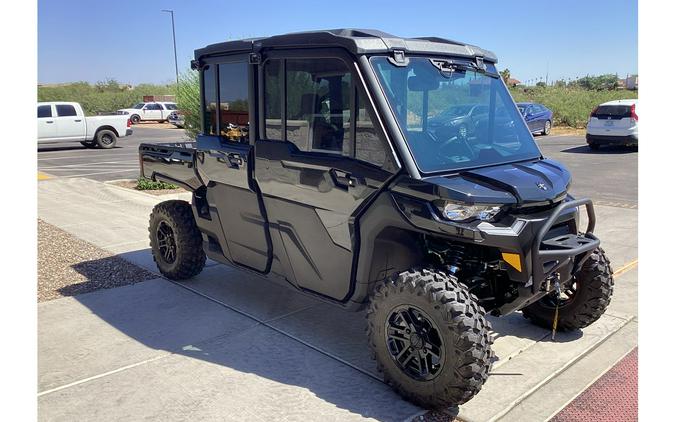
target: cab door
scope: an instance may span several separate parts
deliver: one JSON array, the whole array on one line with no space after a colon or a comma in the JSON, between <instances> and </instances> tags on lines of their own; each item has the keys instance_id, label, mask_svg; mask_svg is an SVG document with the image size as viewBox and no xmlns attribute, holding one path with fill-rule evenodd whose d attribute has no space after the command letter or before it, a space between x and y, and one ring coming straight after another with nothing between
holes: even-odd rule
<instances>
[{"instance_id":1,"label":"cab door","mask_svg":"<svg viewBox=\"0 0 675 422\"><path fill-rule=\"evenodd\" d=\"M38 105L37 112L38 134L38 142L44 142L57 139L57 131L55 121L53 115L54 115L53 106L49 104L44 105Z\"/></svg>"},{"instance_id":2,"label":"cab door","mask_svg":"<svg viewBox=\"0 0 675 422\"><path fill-rule=\"evenodd\" d=\"M58 138L63 140L80 141L85 140L86 132L86 123L82 112L79 113L74 105L70 104L56 104L55 106L57 115L54 119L57 129L57 134Z\"/></svg>"},{"instance_id":3,"label":"cab door","mask_svg":"<svg viewBox=\"0 0 675 422\"><path fill-rule=\"evenodd\" d=\"M149 103L144 106L142 112L143 112L142 117L143 120L162 120L162 108L160 104L156 103Z\"/></svg>"},{"instance_id":4,"label":"cab door","mask_svg":"<svg viewBox=\"0 0 675 422\"><path fill-rule=\"evenodd\" d=\"M254 170L252 146L249 142L248 114L256 105L249 102L253 68L248 64L248 56L231 58L223 62L207 64L202 70L204 135L198 138L197 146L200 162L197 169L208 188L206 192L208 202L216 211L222 231L221 247L225 258L235 263L263 273L269 272L272 252L267 221L259 194L259 190L252 176ZM235 113L242 116L242 124L236 125L229 124L228 114Z\"/></svg>"},{"instance_id":5,"label":"cab door","mask_svg":"<svg viewBox=\"0 0 675 422\"><path fill-rule=\"evenodd\" d=\"M299 287L341 301L350 298L353 259L357 243L355 220L360 208L366 199L375 192L394 171L391 152L386 149L373 122L364 96L359 95L352 61L336 52L333 57L313 56L311 52L290 53L272 55L262 66L264 93L264 120L255 147L255 176L261 191L274 239L278 237L286 258L284 263L286 278ZM275 255L282 255L275 244ZM316 54L327 54L325 50Z\"/></svg>"}]
</instances>

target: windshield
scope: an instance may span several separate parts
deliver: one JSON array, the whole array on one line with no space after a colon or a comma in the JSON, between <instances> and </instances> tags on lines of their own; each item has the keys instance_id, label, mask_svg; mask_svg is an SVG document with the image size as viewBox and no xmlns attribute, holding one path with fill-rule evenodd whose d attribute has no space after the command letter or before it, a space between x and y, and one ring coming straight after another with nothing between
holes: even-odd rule
<instances>
[{"instance_id":1,"label":"windshield","mask_svg":"<svg viewBox=\"0 0 675 422\"><path fill-rule=\"evenodd\" d=\"M131 108L136 109L142 109L145 104L146 103L139 103L135 105Z\"/></svg>"},{"instance_id":2,"label":"windshield","mask_svg":"<svg viewBox=\"0 0 675 422\"><path fill-rule=\"evenodd\" d=\"M410 57L407 66L394 66L387 57L372 57L371 62L390 105L404 134L406 141L419 169L424 173L450 171L538 158L541 154L506 88L499 78L494 65L488 63L486 72L476 70L469 62L460 62L456 60Z\"/></svg>"}]
</instances>

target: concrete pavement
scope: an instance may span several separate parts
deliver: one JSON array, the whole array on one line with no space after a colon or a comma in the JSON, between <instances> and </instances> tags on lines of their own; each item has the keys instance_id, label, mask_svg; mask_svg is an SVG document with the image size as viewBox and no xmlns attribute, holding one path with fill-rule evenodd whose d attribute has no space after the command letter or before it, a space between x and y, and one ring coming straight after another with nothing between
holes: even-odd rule
<instances>
[{"instance_id":1,"label":"concrete pavement","mask_svg":"<svg viewBox=\"0 0 675 422\"><path fill-rule=\"evenodd\" d=\"M201 275L187 283L172 283L162 279L39 304L39 408L41 420L134 419L182 420L187 418L241 420L359 419L406 420L423 411L402 400L379 380L365 342L363 314L349 313L237 269L210 262ZM462 420L545 420L593 381L594 372L603 372L621 357L613 357L637 345L637 271L633 269L618 277L611 309L599 322L581 332L557 335L555 343L548 340L549 333L533 326L517 314L493 320L496 337L494 349L499 359L488 382L475 398L459 409ZM156 273L148 248L147 219L153 205L170 197L157 197L86 179L66 178L39 182L39 218ZM598 232L616 270L637 258L637 210L597 205ZM609 346L612 353L599 353Z\"/></svg>"}]
</instances>

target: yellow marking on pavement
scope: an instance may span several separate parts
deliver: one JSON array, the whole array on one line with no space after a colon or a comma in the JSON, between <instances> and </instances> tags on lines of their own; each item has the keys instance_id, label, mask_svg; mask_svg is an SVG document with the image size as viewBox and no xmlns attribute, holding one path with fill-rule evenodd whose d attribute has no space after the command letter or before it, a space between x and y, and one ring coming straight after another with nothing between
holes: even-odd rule
<instances>
[{"instance_id":1,"label":"yellow marking on pavement","mask_svg":"<svg viewBox=\"0 0 675 422\"><path fill-rule=\"evenodd\" d=\"M504 260L519 272L522 272L521 262L519 254L502 252L502 256Z\"/></svg>"},{"instance_id":2,"label":"yellow marking on pavement","mask_svg":"<svg viewBox=\"0 0 675 422\"><path fill-rule=\"evenodd\" d=\"M636 259L623 266L614 272L614 277L617 277L621 275L638 266L638 259Z\"/></svg>"},{"instance_id":3,"label":"yellow marking on pavement","mask_svg":"<svg viewBox=\"0 0 675 422\"><path fill-rule=\"evenodd\" d=\"M42 172L38 171L37 174L38 181L40 180L44 180L51 179L52 177L52 176Z\"/></svg>"}]
</instances>

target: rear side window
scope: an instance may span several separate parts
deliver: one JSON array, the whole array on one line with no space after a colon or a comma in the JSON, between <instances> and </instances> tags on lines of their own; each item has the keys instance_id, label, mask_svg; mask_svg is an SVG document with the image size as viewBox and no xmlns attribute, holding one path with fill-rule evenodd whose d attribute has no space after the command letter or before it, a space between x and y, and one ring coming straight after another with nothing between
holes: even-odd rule
<instances>
[{"instance_id":1,"label":"rear side window","mask_svg":"<svg viewBox=\"0 0 675 422\"><path fill-rule=\"evenodd\" d=\"M216 94L216 90L215 69L213 65L208 65L203 70L202 76L203 82L204 104L202 105L203 115L203 132L208 135L217 135L216 108L217 99Z\"/></svg>"},{"instance_id":2,"label":"rear side window","mask_svg":"<svg viewBox=\"0 0 675 422\"><path fill-rule=\"evenodd\" d=\"M176 104L168 103L163 106L168 110L177 110L177 108Z\"/></svg>"},{"instance_id":3,"label":"rear side window","mask_svg":"<svg viewBox=\"0 0 675 422\"><path fill-rule=\"evenodd\" d=\"M57 115L60 117L76 116L77 114L74 106L73 105L63 104L57 104L56 107Z\"/></svg>"},{"instance_id":4,"label":"rear side window","mask_svg":"<svg viewBox=\"0 0 675 422\"><path fill-rule=\"evenodd\" d=\"M219 113L220 123L220 135L230 141L248 143L249 111L249 86L248 63L244 62L218 64Z\"/></svg>"},{"instance_id":5,"label":"rear side window","mask_svg":"<svg viewBox=\"0 0 675 422\"><path fill-rule=\"evenodd\" d=\"M600 119L612 119L631 118L631 107L626 105L607 105L605 106L599 106L596 111L591 116Z\"/></svg>"},{"instance_id":6,"label":"rear side window","mask_svg":"<svg viewBox=\"0 0 675 422\"><path fill-rule=\"evenodd\" d=\"M41 105L43 106L38 106L37 110L38 118L45 118L52 117L52 113L51 106L49 105Z\"/></svg>"}]
</instances>

